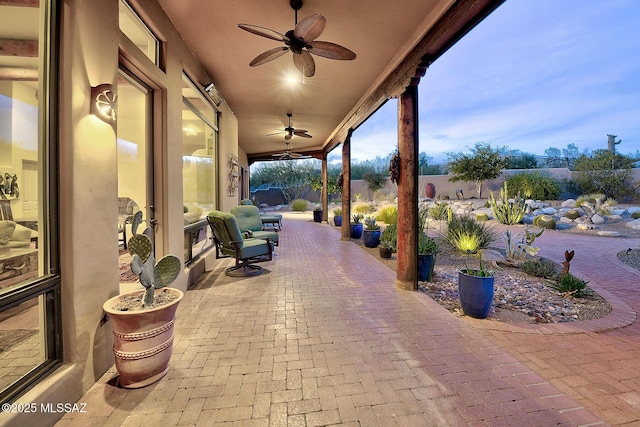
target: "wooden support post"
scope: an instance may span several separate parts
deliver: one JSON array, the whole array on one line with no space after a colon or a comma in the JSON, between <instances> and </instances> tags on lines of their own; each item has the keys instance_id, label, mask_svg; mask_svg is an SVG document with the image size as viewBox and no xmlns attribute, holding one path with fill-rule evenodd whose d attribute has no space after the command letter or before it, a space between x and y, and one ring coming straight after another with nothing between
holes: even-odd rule
<instances>
[{"instance_id":1,"label":"wooden support post","mask_svg":"<svg viewBox=\"0 0 640 427\"><path fill-rule=\"evenodd\" d=\"M418 101L418 87L419 78L414 78L404 92L400 95L398 105L398 150L400 158L400 166L398 188L398 234L397 273L396 286L401 289L410 290L417 290L418 286L417 273L418 228Z\"/></svg>"},{"instance_id":2,"label":"wooden support post","mask_svg":"<svg viewBox=\"0 0 640 427\"><path fill-rule=\"evenodd\" d=\"M322 181L321 198L322 218L322 222L327 223L328 221L328 172L327 157L327 153L323 153L322 158L321 177Z\"/></svg>"},{"instance_id":3,"label":"wooden support post","mask_svg":"<svg viewBox=\"0 0 640 427\"><path fill-rule=\"evenodd\" d=\"M351 161L350 148L350 141L353 130L349 129L342 148L342 174L343 178L342 193L342 218L341 233L342 235L341 240L350 240L350 223L351 215L350 210L351 188L350 182L351 180L351 169L350 165Z\"/></svg>"}]
</instances>

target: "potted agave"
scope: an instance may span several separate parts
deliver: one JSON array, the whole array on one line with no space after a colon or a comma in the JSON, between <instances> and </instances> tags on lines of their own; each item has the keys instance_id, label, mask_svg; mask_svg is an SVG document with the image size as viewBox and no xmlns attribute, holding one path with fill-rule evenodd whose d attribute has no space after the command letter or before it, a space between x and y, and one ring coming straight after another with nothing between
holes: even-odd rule
<instances>
[{"instance_id":1,"label":"potted agave","mask_svg":"<svg viewBox=\"0 0 640 427\"><path fill-rule=\"evenodd\" d=\"M459 296L463 311L467 315L476 318L483 319L489 316L493 300L494 288L495 270L486 267L482 259L482 255L480 251L480 258L479 267L476 269L466 267L459 270L458 280Z\"/></svg>"},{"instance_id":2,"label":"potted agave","mask_svg":"<svg viewBox=\"0 0 640 427\"><path fill-rule=\"evenodd\" d=\"M350 237L354 239L358 239L361 238L363 231L363 226L362 222L361 222L364 217L364 215L360 214L355 214L353 216L352 214L353 222L350 223Z\"/></svg>"},{"instance_id":3,"label":"potted agave","mask_svg":"<svg viewBox=\"0 0 640 427\"><path fill-rule=\"evenodd\" d=\"M334 225L337 226L341 226L342 224L342 208L340 207L338 207L333 209L333 217Z\"/></svg>"},{"instance_id":4,"label":"potted agave","mask_svg":"<svg viewBox=\"0 0 640 427\"><path fill-rule=\"evenodd\" d=\"M429 237L426 232L419 233L418 246L418 281L431 281L434 269L437 250L437 245L434 239Z\"/></svg>"},{"instance_id":5,"label":"potted agave","mask_svg":"<svg viewBox=\"0 0 640 427\"><path fill-rule=\"evenodd\" d=\"M368 216L364 221L365 226L363 232L362 236L364 245L369 248L374 248L378 246L380 242L380 236L381 232L380 230L380 226L376 224L376 219L372 216Z\"/></svg>"},{"instance_id":6,"label":"potted agave","mask_svg":"<svg viewBox=\"0 0 640 427\"><path fill-rule=\"evenodd\" d=\"M132 258L131 270L139 276L140 282L146 289L115 296L104 303L103 308L113 323L112 330L114 337L114 353L116 368L119 373L119 384L126 388L140 388L159 380L166 374L173 347L175 314L179 303L184 295L180 290L168 287L177 277L181 270L181 262L175 255L167 255L155 262L151 238L152 228L147 226L142 234L137 234L137 229L142 221L142 212L138 211L134 216L132 226L133 235L127 245Z\"/></svg>"},{"instance_id":7,"label":"potted agave","mask_svg":"<svg viewBox=\"0 0 640 427\"><path fill-rule=\"evenodd\" d=\"M381 234L380 239L379 253L381 258L391 258L394 251L396 251L397 239L397 224L390 224L384 228Z\"/></svg>"}]
</instances>

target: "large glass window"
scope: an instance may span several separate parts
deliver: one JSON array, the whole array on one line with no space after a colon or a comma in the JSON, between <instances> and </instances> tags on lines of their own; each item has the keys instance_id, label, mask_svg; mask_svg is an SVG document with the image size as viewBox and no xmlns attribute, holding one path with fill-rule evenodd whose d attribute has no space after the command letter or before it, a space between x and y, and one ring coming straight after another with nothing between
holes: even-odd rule
<instances>
[{"instance_id":1,"label":"large glass window","mask_svg":"<svg viewBox=\"0 0 640 427\"><path fill-rule=\"evenodd\" d=\"M204 223L201 227L189 225L203 221L205 215L217 207L216 175L216 164L218 140L217 113L211 105L195 87L188 77L184 76L183 81L182 143L183 149L183 198L185 226L189 228L185 231L185 262L188 263L198 252L197 245L206 240L205 232L206 228Z\"/></svg>"},{"instance_id":2,"label":"large glass window","mask_svg":"<svg viewBox=\"0 0 640 427\"><path fill-rule=\"evenodd\" d=\"M43 0L38 7L31 7L29 2L3 2L0 6L0 39L13 41L4 45L0 60L0 399L5 402L14 398L56 365L60 359L59 282L55 248L50 237L55 226L55 213L51 201L55 199L49 176L53 175L48 154L54 150L48 104L56 98L48 83L54 79L50 68L52 40L50 23L54 14L49 2Z\"/></svg>"}]
</instances>

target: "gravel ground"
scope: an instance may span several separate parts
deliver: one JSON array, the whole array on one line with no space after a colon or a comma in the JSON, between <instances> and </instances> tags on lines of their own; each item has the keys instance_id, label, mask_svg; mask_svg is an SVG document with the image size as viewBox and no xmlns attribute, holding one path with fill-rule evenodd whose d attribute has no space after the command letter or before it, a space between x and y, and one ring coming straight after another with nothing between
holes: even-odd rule
<instances>
[{"instance_id":1,"label":"gravel ground","mask_svg":"<svg viewBox=\"0 0 640 427\"><path fill-rule=\"evenodd\" d=\"M496 275L493 306L489 318L509 323L552 323L594 319L606 316L611 311L611 307L600 295L589 289L593 295L585 298L577 298L564 295L549 286L544 279L530 276L518 269L501 265ZM458 296L457 281L457 270L466 263L472 268L473 264L468 257L456 254L446 248L446 244L441 244L439 253L437 257L433 282L419 282L419 290L427 294L435 301L452 312L463 315ZM617 257L626 264L640 270L640 249L631 249L620 252ZM396 272L396 254L390 259L380 259L378 248L365 248L360 238L352 241ZM640 231L630 229L622 224L616 224L605 229L614 229L621 233L622 237L640 237ZM581 232L596 235L595 231Z\"/></svg>"}]
</instances>

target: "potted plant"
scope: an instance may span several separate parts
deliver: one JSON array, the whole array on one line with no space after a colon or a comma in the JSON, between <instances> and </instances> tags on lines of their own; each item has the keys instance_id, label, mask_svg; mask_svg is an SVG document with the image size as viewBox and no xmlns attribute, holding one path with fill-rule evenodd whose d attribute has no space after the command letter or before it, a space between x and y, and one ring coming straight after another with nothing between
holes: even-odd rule
<instances>
[{"instance_id":1,"label":"potted plant","mask_svg":"<svg viewBox=\"0 0 640 427\"><path fill-rule=\"evenodd\" d=\"M313 216L314 222L318 222L318 223L322 222L322 211L321 207L315 207L313 211Z\"/></svg>"},{"instance_id":2,"label":"potted plant","mask_svg":"<svg viewBox=\"0 0 640 427\"><path fill-rule=\"evenodd\" d=\"M364 215L360 214L355 214L353 216L352 214L353 222L350 223L350 237L354 239L358 239L361 238L363 230L363 225L361 222L364 217Z\"/></svg>"},{"instance_id":3,"label":"potted plant","mask_svg":"<svg viewBox=\"0 0 640 427\"><path fill-rule=\"evenodd\" d=\"M334 216L333 219L335 226L341 226L342 222L342 208L340 207L333 209L333 212L332 210Z\"/></svg>"},{"instance_id":4,"label":"potted plant","mask_svg":"<svg viewBox=\"0 0 640 427\"><path fill-rule=\"evenodd\" d=\"M494 287L495 270L486 267L482 259L482 255L480 251L480 258L479 267L476 269L466 267L460 270L458 278L459 296L463 311L467 315L475 318L484 319L489 315L493 299Z\"/></svg>"},{"instance_id":5,"label":"potted plant","mask_svg":"<svg viewBox=\"0 0 640 427\"><path fill-rule=\"evenodd\" d=\"M365 246L369 248L374 248L378 246L380 242L380 236L381 232L380 230L380 226L376 224L376 220L374 216L369 216L364 220L365 224L365 227L363 231L363 241Z\"/></svg>"},{"instance_id":6,"label":"potted plant","mask_svg":"<svg viewBox=\"0 0 640 427\"><path fill-rule=\"evenodd\" d=\"M379 250L381 258L391 258L394 251L396 251L397 239L397 224L391 224L386 226L382 232L380 238L380 243Z\"/></svg>"},{"instance_id":7,"label":"potted plant","mask_svg":"<svg viewBox=\"0 0 640 427\"><path fill-rule=\"evenodd\" d=\"M131 292L113 297L104 303L103 308L113 323L112 330L114 337L114 353L116 367L120 375L119 380L120 385L126 388L141 388L158 380L166 374L173 347L175 312L184 294L180 290L168 287L177 277L181 270L181 263L178 257L167 254L156 263L151 239L152 231L151 227L147 227L142 234L137 234L137 229L142 221L142 212L138 211L134 216L132 224L132 236L128 243L128 250L132 256L131 270L139 276L140 282L146 289Z\"/></svg>"},{"instance_id":8,"label":"potted plant","mask_svg":"<svg viewBox=\"0 0 640 427\"><path fill-rule=\"evenodd\" d=\"M434 239L429 237L426 232L419 233L418 246L418 281L431 281L434 269L437 250L437 245Z\"/></svg>"}]
</instances>

